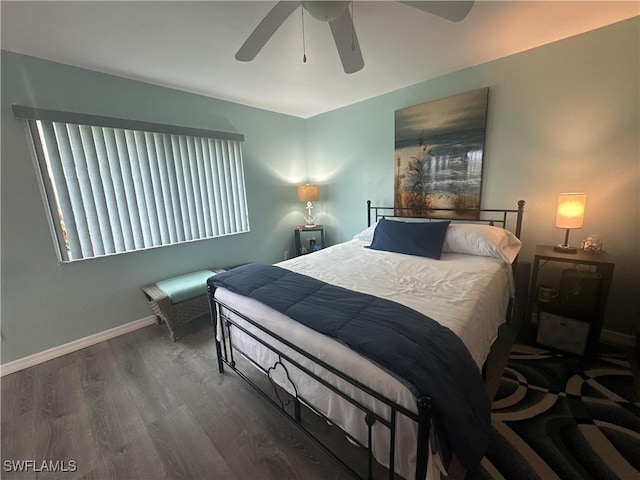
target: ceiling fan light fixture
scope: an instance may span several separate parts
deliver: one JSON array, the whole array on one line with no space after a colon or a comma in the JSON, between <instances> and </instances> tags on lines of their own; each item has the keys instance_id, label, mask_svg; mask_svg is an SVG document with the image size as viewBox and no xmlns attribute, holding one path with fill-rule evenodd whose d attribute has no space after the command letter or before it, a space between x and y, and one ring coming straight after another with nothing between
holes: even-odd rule
<instances>
[{"instance_id":1,"label":"ceiling fan light fixture","mask_svg":"<svg viewBox=\"0 0 640 480\"><path fill-rule=\"evenodd\" d=\"M339 17L348 6L351 1L302 1L303 7L308 11L310 15L318 20L328 22L332 21Z\"/></svg>"},{"instance_id":2,"label":"ceiling fan light fixture","mask_svg":"<svg viewBox=\"0 0 640 480\"><path fill-rule=\"evenodd\" d=\"M302 1L282 0L277 2L269 12L252 32L235 55L236 60L247 62L253 60L276 31L293 12L302 4L303 48L303 62L307 62L304 41L304 9L316 19L328 23L345 73L350 74L360 71L364 66L364 61L358 41L349 7L350 1ZM473 0L433 0L429 1L414 1L400 2L451 21L459 21L465 18L474 4Z\"/></svg>"}]
</instances>

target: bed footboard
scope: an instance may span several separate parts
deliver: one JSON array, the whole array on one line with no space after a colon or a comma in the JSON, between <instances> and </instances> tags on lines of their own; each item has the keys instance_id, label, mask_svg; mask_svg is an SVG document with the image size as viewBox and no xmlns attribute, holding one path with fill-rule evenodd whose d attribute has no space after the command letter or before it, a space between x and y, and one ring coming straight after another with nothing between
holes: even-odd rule
<instances>
[{"instance_id":1,"label":"bed footboard","mask_svg":"<svg viewBox=\"0 0 640 480\"><path fill-rule=\"evenodd\" d=\"M390 480L395 479L397 421L400 416L404 416L417 424L416 460L415 480L425 480L429 458L429 442L431 422L431 399L425 396L418 398L416 413L389 399L341 371L298 347L287 340L215 298L213 289L209 288L209 299L216 344L218 371L223 374L225 364L234 371L356 478L372 480L374 476L373 430L375 425L385 426L389 433L389 449L383 462L388 464L388 476ZM288 368L293 368L322 385L361 413L367 430L367 441L361 441L338 425L313 405L292 378ZM358 471L335 452L302 422L303 405L341 430L351 442L363 448L366 456L366 472ZM275 359L270 365L261 365L232 343L235 335L243 335L270 351ZM269 382L257 382L239 368L236 358L236 354L242 354L256 367L265 374ZM360 399L363 393L385 406L385 414L377 413ZM347 383L350 390L340 388L316 371L327 372ZM287 350L276 348L274 344L285 345ZM255 327L252 332L249 327Z\"/></svg>"}]
</instances>

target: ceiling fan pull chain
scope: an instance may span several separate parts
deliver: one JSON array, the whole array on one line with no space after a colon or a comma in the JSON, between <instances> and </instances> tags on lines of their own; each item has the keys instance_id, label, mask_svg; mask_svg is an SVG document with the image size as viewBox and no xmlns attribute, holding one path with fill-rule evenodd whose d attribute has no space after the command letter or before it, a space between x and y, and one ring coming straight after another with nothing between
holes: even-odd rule
<instances>
[{"instance_id":1,"label":"ceiling fan pull chain","mask_svg":"<svg viewBox=\"0 0 640 480\"><path fill-rule=\"evenodd\" d=\"M304 22L304 7L301 8L302 29L302 33L303 53L303 63L306 63L307 59L306 54L305 35Z\"/></svg>"}]
</instances>

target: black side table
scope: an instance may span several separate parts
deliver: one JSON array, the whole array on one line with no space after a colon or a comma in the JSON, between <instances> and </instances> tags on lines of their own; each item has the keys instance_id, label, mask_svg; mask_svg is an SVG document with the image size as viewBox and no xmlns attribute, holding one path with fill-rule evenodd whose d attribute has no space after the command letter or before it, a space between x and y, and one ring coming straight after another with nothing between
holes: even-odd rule
<instances>
[{"instance_id":1,"label":"black side table","mask_svg":"<svg viewBox=\"0 0 640 480\"><path fill-rule=\"evenodd\" d=\"M527 319L530 326L535 322L536 343L576 354L593 355L597 353L598 345L614 268L614 264L605 252L599 253L584 252L580 250L576 253L564 253L555 251L553 246L537 245L534 259L527 312ZM563 271L561 275L556 277L547 285L540 284L539 279L540 268L550 262L568 263L571 268Z\"/></svg>"},{"instance_id":2,"label":"black side table","mask_svg":"<svg viewBox=\"0 0 640 480\"><path fill-rule=\"evenodd\" d=\"M316 225L311 227L300 225L294 230L295 246L295 255L297 256L313 252L324 248L325 244L324 229L323 225Z\"/></svg>"}]
</instances>

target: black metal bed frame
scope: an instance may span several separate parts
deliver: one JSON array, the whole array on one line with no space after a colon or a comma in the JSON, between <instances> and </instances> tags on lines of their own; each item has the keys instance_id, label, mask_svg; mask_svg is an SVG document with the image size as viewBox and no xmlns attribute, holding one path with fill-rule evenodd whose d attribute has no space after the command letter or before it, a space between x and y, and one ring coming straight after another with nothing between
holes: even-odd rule
<instances>
[{"instance_id":1,"label":"black metal bed frame","mask_svg":"<svg viewBox=\"0 0 640 480\"><path fill-rule=\"evenodd\" d=\"M508 219L509 214L516 214L515 227L513 231L516 236L520 239L525 200L518 200L518 209L466 209L462 210L458 209L437 208L413 207L380 207L372 206L370 200L367 200L367 225L371 226L373 213L375 222L382 218L417 218L432 221L441 221L446 220L459 221L465 223L475 223L486 224L494 226L497 224L503 228L507 229ZM468 218L464 216L456 216L455 213L462 213L473 216L473 218ZM445 215L450 212L453 215Z\"/></svg>"},{"instance_id":2,"label":"black metal bed frame","mask_svg":"<svg viewBox=\"0 0 640 480\"><path fill-rule=\"evenodd\" d=\"M432 409L430 396L417 397L417 414L380 394L336 368L302 349L226 304L215 298L213 289L209 288L208 294L216 343L218 370L223 373L225 364L254 388L334 459L357 478L373 480L373 462L372 429L376 422L389 429L388 478L393 480L395 473L395 440L398 415L403 415L416 422L418 426L416 452L416 480L425 480L428 463L428 444L430 433ZM302 404L306 405L314 412L332 423L331 419L326 417L309 404L293 382L283 361L287 362L335 393L365 414L364 418L368 431L367 446L342 429L340 430L353 442L367 450L367 476L363 477L350 465L336 454L302 423ZM233 346L231 332L232 327L253 339L276 354L278 359L273 365L266 369L251 361L253 365L266 374L275 391L276 401L247 375L238 368L234 356L234 350L243 353ZM338 388L303 365L295 359L274 347L264 337L256 335L234 320L227 312L234 314L266 335L267 339L274 340L283 344L325 370L347 382L350 386L370 396L388 407L388 418L378 414L351 395ZM478 219L463 221L486 223L493 225L497 223L506 228L507 214L517 214L515 232L516 236L520 236L525 201L519 200L517 210L477 209ZM283 368L294 393L285 402L282 398L271 373L277 368ZM376 220L386 217L402 217L394 207L371 207L371 201L367 201L367 219L370 227L372 211ZM424 216L419 218L438 220L450 219L440 216L444 211L455 212L455 209L432 209L428 213L438 210L437 217ZM217 339L217 319L221 320L222 342ZM392 214L378 213L392 210Z\"/></svg>"}]
</instances>

